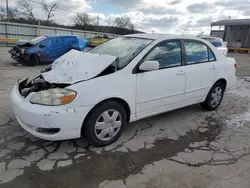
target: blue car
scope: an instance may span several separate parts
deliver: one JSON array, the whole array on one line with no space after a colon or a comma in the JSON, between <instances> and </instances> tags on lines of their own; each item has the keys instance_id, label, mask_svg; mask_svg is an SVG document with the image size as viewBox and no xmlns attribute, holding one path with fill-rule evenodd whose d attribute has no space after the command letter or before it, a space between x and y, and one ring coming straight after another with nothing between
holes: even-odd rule
<instances>
[{"instance_id":1,"label":"blue car","mask_svg":"<svg viewBox=\"0 0 250 188\"><path fill-rule=\"evenodd\" d=\"M66 36L67 35L63 36L40 36L33 39L29 41L30 40L19 40L16 44L9 52L10 53L12 58L17 61L21 63L23 63L29 66L32 66L37 65L41 63L51 63L55 61L55 60L66 53L72 49L83 51L86 46L88 45L88 41L86 39L77 37L77 36L70 35Z\"/></svg>"}]
</instances>

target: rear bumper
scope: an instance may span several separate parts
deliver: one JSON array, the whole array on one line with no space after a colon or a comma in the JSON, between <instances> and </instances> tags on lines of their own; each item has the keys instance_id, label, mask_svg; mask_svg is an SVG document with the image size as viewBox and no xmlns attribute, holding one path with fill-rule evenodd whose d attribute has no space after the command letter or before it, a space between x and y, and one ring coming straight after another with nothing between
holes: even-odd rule
<instances>
[{"instance_id":1,"label":"rear bumper","mask_svg":"<svg viewBox=\"0 0 250 188\"><path fill-rule=\"evenodd\" d=\"M49 140L63 140L79 138L81 137L81 130L84 119L92 107L76 107L76 108L61 106L47 106L32 104L29 101L32 94L24 99L20 94L18 88L18 84L16 84L11 93L11 101L12 109L15 115L17 120L22 127L28 132L34 136L42 139ZM53 134L41 132L38 130L42 128L47 129L59 129L59 131Z\"/></svg>"},{"instance_id":2,"label":"rear bumper","mask_svg":"<svg viewBox=\"0 0 250 188\"><path fill-rule=\"evenodd\" d=\"M227 86L226 91L227 91L236 87L237 83L237 77L235 75L231 75L233 76L228 77L227 82Z\"/></svg>"}]
</instances>

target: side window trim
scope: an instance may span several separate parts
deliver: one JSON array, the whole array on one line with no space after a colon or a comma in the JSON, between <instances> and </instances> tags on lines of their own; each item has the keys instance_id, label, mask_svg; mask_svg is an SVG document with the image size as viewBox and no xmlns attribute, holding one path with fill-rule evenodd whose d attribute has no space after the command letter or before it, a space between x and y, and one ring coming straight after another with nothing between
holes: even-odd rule
<instances>
[{"instance_id":1,"label":"side window trim","mask_svg":"<svg viewBox=\"0 0 250 188\"><path fill-rule=\"evenodd\" d=\"M184 57L185 61L184 62L184 66L199 64L203 63L207 63L217 61L216 57L214 53L208 45L201 41L192 39L183 39L182 41L182 45L184 49ZM208 59L208 61L200 62L189 64L187 64L187 58L186 49L184 43L185 42L194 42L199 43L207 47ZM212 61L210 61L209 55L209 51L208 51L209 49L214 57L214 60Z\"/></svg>"},{"instance_id":2,"label":"side window trim","mask_svg":"<svg viewBox=\"0 0 250 188\"><path fill-rule=\"evenodd\" d=\"M181 65L179 65L168 67L163 67L158 70L160 70L169 68L173 68L181 66L183 66L185 62L184 61L183 45L182 44L181 39L169 39L167 40L161 41L154 45L142 58L134 68L132 72L132 74L135 74L140 73L139 68L139 66L143 63L145 58L159 45L163 44L161 43L170 42L178 42L180 43L181 57Z\"/></svg>"}]
</instances>

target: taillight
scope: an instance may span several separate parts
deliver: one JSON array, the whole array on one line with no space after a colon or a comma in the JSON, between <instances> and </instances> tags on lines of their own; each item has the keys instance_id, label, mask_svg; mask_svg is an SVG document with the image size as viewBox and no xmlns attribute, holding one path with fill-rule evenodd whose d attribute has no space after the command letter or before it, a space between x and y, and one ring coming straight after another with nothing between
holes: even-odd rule
<instances>
[{"instance_id":1,"label":"taillight","mask_svg":"<svg viewBox=\"0 0 250 188\"><path fill-rule=\"evenodd\" d=\"M237 68L237 64L235 62L234 66L236 70Z\"/></svg>"}]
</instances>

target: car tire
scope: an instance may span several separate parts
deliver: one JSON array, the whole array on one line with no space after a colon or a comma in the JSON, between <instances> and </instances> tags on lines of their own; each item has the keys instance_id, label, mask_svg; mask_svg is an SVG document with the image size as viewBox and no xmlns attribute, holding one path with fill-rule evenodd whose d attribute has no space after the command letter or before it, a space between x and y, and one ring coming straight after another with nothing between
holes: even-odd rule
<instances>
[{"instance_id":1,"label":"car tire","mask_svg":"<svg viewBox=\"0 0 250 188\"><path fill-rule=\"evenodd\" d=\"M37 55L31 55L29 59L26 63L27 66L34 66L39 64L39 59Z\"/></svg>"},{"instance_id":2,"label":"car tire","mask_svg":"<svg viewBox=\"0 0 250 188\"><path fill-rule=\"evenodd\" d=\"M123 106L119 103L115 101L110 101L101 104L96 107L91 111L86 120L84 123L82 131L82 135L88 140L89 144L99 147L108 145L114 142L120 137L124 130L124 128L127 123L127 115L126 111Z\"/></svg>"},{"instance_id":3,"label":"car tire","mask_svg":"<svg viewBox=\"0 0 250 188\"><path fill-rule=\"evenodd\" d=\"M211 89L208 94L205 101L202 104L201 102L201 107L206 110L211 111L212 111L218 108L222 101L224 96L225 86L222 82L216 82Z\"/></svg>"}]
</instances>

